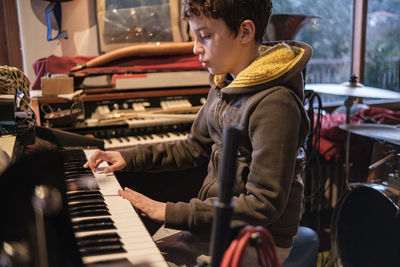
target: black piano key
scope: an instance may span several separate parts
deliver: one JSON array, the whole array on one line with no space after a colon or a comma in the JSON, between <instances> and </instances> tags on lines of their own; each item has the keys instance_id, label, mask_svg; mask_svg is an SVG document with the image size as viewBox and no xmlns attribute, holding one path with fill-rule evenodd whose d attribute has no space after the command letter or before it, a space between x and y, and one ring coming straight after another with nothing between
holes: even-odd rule
<instances>
[{"instance_id":1,"label":"black piano key","mask_svg":"<svg viewBox=\"0 0 400 267\"><path fill-rule=\"evenodd\" d=\"M92 210L86 210L75 212L70 212L71 219L72 218L80 218L85 217L102 216L109 216L111 215L108 210L109 209L94 209Z\"/></svg>"},{"instance_id":2,"label":"black piano key","mask_svg":"<svg viewBox=\"0 0 400 267\"><path fill-rule=\"evenodd\" d=\"M104 245L106 246L93 247L83 248L79 249L80 252L82 256L86 256L101 255L117 253L125 253L126 251L123 247L122 245Z\"/></svg>"},{"instance_id":3,"label":"black piano key","mask_svg":"<svg viewBox=\"0 0 400 267\"><path fill-rule=\"evenodd\" d=\"M93 219L83 220L72 222L73 228L76 232L87 231L105 230L110 229L116 229L116 228L112 219L108 218L99 218L97 219Z\"/></svg>"},{"instance_id":4,"label":"black piano key","mask_svg":"<svg viewBox=\"0 0 400 267\"><path fill-rule=\"evenodd\" d=\"M121 241L119 237L116 237L112 238L102 238L95 240L88 240L77 242L78 247L80 248L97 247L109 245L124 245Z\"/></svg>"},{"instance_id":5,"label":"black piano key","mask_svg":"<svg viewBox=\"0 0 400 267\"><path fill-rule=\"evenodd\" d=\"M87 267L133 267L134 265L126 258L118 258L120 259L116 259L97 261L90 264L84 265Z\"/></svg>"},{"instance_id":6,"label":"black piano key","mask_svg":"<svg viewBox=\"0 0 400 267\"><path fill-rule=\"evenodd\" d=\"M66 178L67 181L73 179L79 179L90 178L94 179L95 177L93 173L87 173L83 174L76 173L72 174L65 174Z\"/></svg>"},{"instance_id":7,"label":"black piano key","mask_svg":"<svg viewBox=\"0 0 400 267\"><path fill-rule=\"evenodd\" d=\"M73 202L72 204L72 202L68 203L68 205L70 210L83 208L88 207L92 207L90 206L96 207L94 206L103 207L107 207L107 205L105 202L97 200L92 200L88 201Z\"/></svg>"},{"instance_id":8,"label":"black piano key","mask_svg":"<svg viewBox=\"0 0 400 267\"><path fill-rule=\"evenodd\" d=\"M92 173L91 169L85 168L81 168L83 169L66 170L64 171L65 175L73 175L77 174L81 175L88 174L92 174Z\"/></svg>"},{"instance_id":9,"label":"black piano key","mask_svg":"<svg viewBox=\"0 0 400 267\"><path fill-rule=\"evenodd\" d=\"M102 193L98 190L83 190L81 191L71 192L67 192L67 196L74 196L91 195L100 195L98 194L102 195Z\"/></svg>"},{"instance_id":10,"label":"black piano key","mask_svg":"<svg viewBox=\"0 0 400 267\"><path fill-rule=\"evenodd\" d=\"M91 175L93 174L91 170L89 169L84 168L70 167L65 167L64 170L65 175L70 175L68 176L77 175L86 175L90 177L94 177Z\"/></svg>"},{"instance_id":11,"label":"black piano key","mask_svg":"<svg viewBox=\"0 0 400 267\"><path fill-rule=\"evenodd\" d=\"M69 206L69 211L72 212L78 212L88 210L104 209L108 210L108 209L106 204L102 202L98 202L82 203L76 202L76 204L72 205Z\"/></svg>"},{"instance_id":12,"label":"black piano key","mask_svg":"<svg viewBox=\"0 0 400 267\"><path fill-rule=\"evenodd\" d=\"M78 191L95 190L100 190L100 187L97 185L77 184L79 185L73 184L75 185L70 185L72 186L68 188L72 191Z\"/></svg>"},{"instance_id":13,"label":"black piano key","mask_svg":"<svg viewBox=\"0 0 400 267\"><path fill-rule=\"evenodd\" d=\"M73 159L68 161L64 161L64 166L80 166L80 165L82 162L86 162L86 158L81 158L83 159Z\"/></svg>"},{"instance_id":14,"label":"black piano key","mask_svg":"<svg viewBox=\"0 0 400 267\"><path fill-rule=\"evenodd\" d=\"M76 238L78 244L80 243L91 242L99 240L120 240L121 237L117 234L119 233L113 232L115 233L111 233L93 234L84 236Z\"/></svg>"},{"instance_id":15,"label":"black piano key","mask_svg":"<svg viewBox=\"0 0 400 267\"><path fill-rule=\"evenodd\" d=\"M83 178L75 178L67 179L66 181L67 187L69 191L82 191L95 190L99 191L100 189L98 184L96 180L92 178L88 178L87 177Z\"/></svg>"},{"instance_id":16,"label":"black piano key","mask_svg":"<svg viewBox=\"0 0 400 267\"><path fill-rule=\"evenodd\" d=\"M104 198L101 193L97 193L99 194L87 194L75 195L71 196L67 195L67 200L72 202L72 201L89 200L96 199L100 200L104 200Z\"/></svg>"},{"instance_id":17,"label":"black piano key","mask_svg":"<svg viewBox=\"0 0 400 267\"><path fill-rule=\"evenodd\" d=\"M110 218L98 218L94 219L88 219L76 221L72 222L73 225L77 225L77 226L81 225L97 223L114 223L112 219Z\"/></svg>"}]
</instances>

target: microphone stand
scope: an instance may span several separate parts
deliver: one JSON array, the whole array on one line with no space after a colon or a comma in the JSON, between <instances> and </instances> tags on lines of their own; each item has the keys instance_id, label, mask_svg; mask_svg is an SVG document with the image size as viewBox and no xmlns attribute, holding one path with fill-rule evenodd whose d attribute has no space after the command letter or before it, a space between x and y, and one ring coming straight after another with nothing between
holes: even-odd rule
<instances>
[{"instance_id":1,"label":"microphone stand","mask_svg":"<svg viewBox=\"0 0 400 267\"><path fill-rule=\"evenodd\" d=\"M48 260L46 236L45 221L45 215L53 215L58 213L62 208L62 198L60 192L56 188L46 185L37 185L34 189L32 200L32 204L35 216L35 220L37 235L37 240L39 264L40 267L48 267L49 265Z\"/></svg>"},{"instance_id":2,"label":"microphone stand","mask_svg":"<svg viewBox=\"0 0 400 267\"><path fill-rule=\"evenodd\" d=\"M351 133L349 130L346 135L345 152L345 166L344 164L345 170L345 189L348 190L350 189L349 183L350 177L350 168L352 164L350 162L350 141ZM351 123L351 108L353 104L354 100L354 96L347 96L345 101L344 103L346 110L346 124L348 127ZM343 83L344 86L348 86L351 90L351 88L361 87L362 85L357 82L358 77L352 74L348 83Z\"/></svg>"},{"instance_id":3,"label":"microphone stand","mask_svg":"<svg viewBox=\"0 0 400 267\"><path fill-rule=\"evenodd\" d=\"M214 217L212 228L210 253L211 257L211 267L218 267L220 263L225 250L230 228L230 222L233 210L233 206L231 202L233 185L236 172L236 162L239 134L242 129L240 126L232 126L224 129L223 133L222 152L222 160L219 171L219 193L218 191L219 198L214 204L215 208Z\"/></svg>"}]
</instances>

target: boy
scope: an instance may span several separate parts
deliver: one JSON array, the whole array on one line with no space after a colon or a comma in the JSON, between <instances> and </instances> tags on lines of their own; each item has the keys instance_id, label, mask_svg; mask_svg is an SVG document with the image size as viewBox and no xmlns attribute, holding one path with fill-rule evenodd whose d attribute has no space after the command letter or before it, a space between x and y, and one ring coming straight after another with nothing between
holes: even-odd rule
<instances>
[{"instance_id":1,"label":"boy","mask_svg":"<svg viewBox=\"0 0 400 267\"><path fill-rule=\"evenodd\" d=\"M208 160L208 173L198 194L198 198L191 199L189 203L161 203L129 189L120 190L119 194L130 201L141 213L153 220L164 224L163 234L156 233L153 237L158 243L160 250L167 253L166 258L170 263L191 265L195 264L195 256L208 252L209 240L214 211L213 201L217 199L218 185L218 167L221 159L222 137L223 127L240 124L244 128L240 137L235 184L232 201L234 205L232 220L239 220L249 224L265 226L274 237L279 257L282 262L288 255L300 221L303 192L302 182L295 173L296 154L303 143L308 132L309 122L303 107L303 78L301 72L311 56L311 48L303 43L290 46L284 43L278 43L273 46L260 46L264 36L272 8L271 0L251 0L241 1L219 0L183 0L183 17L187 19L194 36L195 42L193 51L210 73L211 88L206 102L199 112L187 140L171 143L140 145L128 150L107 152L97 151L85 165L94 171L103 160L112 163L104 172L116 171L125 168L135 170L164 169L181 169L196 166ZM166 237L168 229L177 229L182 231L172 231L172 235Z\"/></svg>"}]
</instances>

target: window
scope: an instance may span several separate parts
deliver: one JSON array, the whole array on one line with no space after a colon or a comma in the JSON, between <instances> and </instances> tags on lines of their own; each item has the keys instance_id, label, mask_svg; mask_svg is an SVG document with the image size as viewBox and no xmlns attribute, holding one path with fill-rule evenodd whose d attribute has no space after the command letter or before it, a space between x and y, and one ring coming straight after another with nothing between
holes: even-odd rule
<instances>
[{"instance_id":1,"label":"window","mask_svg":"<svg viewBox=\"0 0 400 267\"><path fill-rule=\"evenodd\" d=\"M352 1L344 0L340 0L332 2L331 0L319 0L317 5L315 0L286 0L284 1L275 1L274 4L273 14L281 13L310 15L320 17L306 24L296 35L295 40L304 42L312 46L313 50L313 54L307 66L306 73L306 83L331 83L338 84L349 81L350 75L350 70L352 46L352 13L353 8ZM325 95L321 94L321 98L324 103L338 102L343 103L344 96Z\"/></svg>"},{"instance_id":2,"label":"window","mask_svg":"<svg viewBox=\"0 0 400 267\"><path fill-rule=\"evenodd\" d=\"M283 0L274 2L274 13L301 14L319 16L319 18L305 25L296 35L295 39L310 44L313 48L313 55L307 67L306 78L306 83L330 83L339 84L348 81L351 74L350 68L352 53L353 1L343 0L332 1L328 0L319 0L316 4L316 0ZM392 90L399 90L400 27L400 6L398 0L369 0L368 4L367 25L364 73L364 85ZM338 104L343 103L345 97L320 94L324 104Z\"/></svg>"},{"instance_id":3,"label":"window","mask_svg":"<svg viewBox=\"0 0 400 267\"><path fill-rule=\"evenodd\" d=\"M400 49L400 2L397 0L376 0L368 2L368 8L366 32L365 75L365 85L399 91L399 71Z\"/></svg>"}]
</instances>

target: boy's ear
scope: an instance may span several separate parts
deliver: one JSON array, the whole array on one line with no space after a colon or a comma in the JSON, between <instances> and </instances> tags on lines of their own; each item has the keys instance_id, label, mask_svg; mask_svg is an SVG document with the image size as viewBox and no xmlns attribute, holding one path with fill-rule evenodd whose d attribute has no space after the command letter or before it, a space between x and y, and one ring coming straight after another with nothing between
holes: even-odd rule
<instances>
[{"instance_id":1,"label":"boy's ear","mask_svg":"<svg viewBox=\"0 0 400 267\"><path fill-rule=\"evenodd\" d=\"M251 20L244 20L241 24L240 26L239 33L241 40L243 43L247 43L254 40L255 32L255 25L253 21Z\"/></svg>"}]
</instances>

